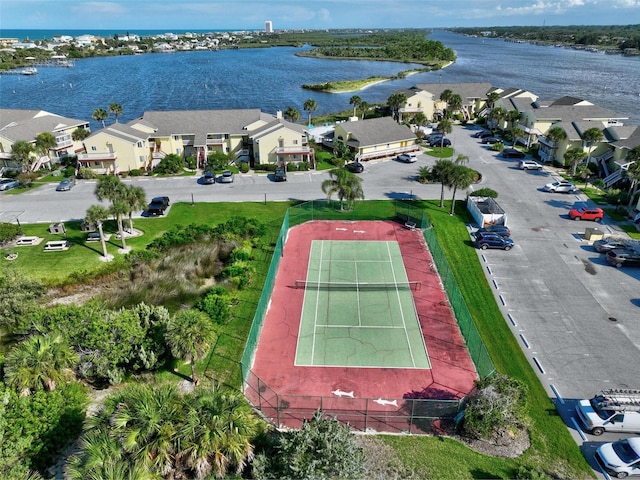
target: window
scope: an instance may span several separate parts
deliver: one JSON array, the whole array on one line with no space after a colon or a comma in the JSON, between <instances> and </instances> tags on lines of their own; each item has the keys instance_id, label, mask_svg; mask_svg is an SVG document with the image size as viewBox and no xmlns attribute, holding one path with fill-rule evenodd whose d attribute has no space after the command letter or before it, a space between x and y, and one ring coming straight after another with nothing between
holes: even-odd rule
<instances>
[{"instance_id":1,"label":"window","mask_svg":"<svg viewBox=\"0 0 640 480\"><path fill-rule=\"evenodd\" d=\"M180 140L180 136L178 135L174 135L174 139L175 141L179 141Z\"/></svg>"},{"instance_id":2,"label":"window","mask_svg":"<svg viewBox=\"0 0 640 480\"><path fill-rule=\"evenodd\" d=\"M297 139L294 139L293 142L294 145L298 145L298 143L299 143Z\"/></svg>"},{"instance_id":3,"label":"window","mask_svg":"<svg viewBox=\"0 0 640 480\"><path fill-rule=\"evenodd\" d=\"M93 151L97 151L97 148L94 144L92 147L91 145L91 150Z\"/></svg>"},{"instance_id":4,"label":"window","mask_svg":"<svg viewBox=\"0 0 640 480\"><path fill-rule=\"evenodd\" d=\"M139 141L138 143L137 141L137 146L138 148L142 148L143 146L143 142Z\"/></svg>"}]
</instances>

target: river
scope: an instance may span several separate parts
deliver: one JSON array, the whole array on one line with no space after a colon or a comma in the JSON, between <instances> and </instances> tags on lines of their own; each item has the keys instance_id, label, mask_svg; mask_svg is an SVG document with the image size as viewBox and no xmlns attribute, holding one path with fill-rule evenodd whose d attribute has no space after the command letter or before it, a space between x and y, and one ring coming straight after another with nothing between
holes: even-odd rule
<instances>
[{"instance_id":1,"label":"river","mask_svg":"<svg viewBox=\"0 0 640 480\"><path fill-rule=\"evenodd\" d=\"M382 62L314 59L294 56L301 49L291 47L167 53L82 59L75 62L75 68L41 67L34 76L0 75L0 108L41 109L69 117L88 120L96 108L108 109L109 104L116 102L123 106L122 122L139 117L148 110L259 108L268 114L292 106L301 111L302 119L307 118L302 106L307 99L315 99L319 109L311 115L348 110L350 97L356 93L367 103L384 103L393 92L421 83L487 82L501 88L516 87L531 91L544 99L552 99L567 95L582 98L629 117L628 124L640 124L640 58L611 55L469 37L444 31L435 31L429 39L439 40L456 51L458 58L456 63L440 71L415 74L406 78L373 85L361 91L337 94L314 92L302 89L301 85L329 81L393 75L416 65ZM92 120L92 129L101 127Z\"/></svg>"}]
</instances>

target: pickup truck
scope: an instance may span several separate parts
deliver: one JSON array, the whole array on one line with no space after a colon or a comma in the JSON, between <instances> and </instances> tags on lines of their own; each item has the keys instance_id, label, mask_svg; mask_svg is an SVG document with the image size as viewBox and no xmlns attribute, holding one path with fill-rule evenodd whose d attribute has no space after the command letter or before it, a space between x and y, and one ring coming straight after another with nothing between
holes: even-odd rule
<instances>
[{"instance_id":1,"label":"pickup truck","mask_svg":"<svg viewBox=\"0 0 640 480\"><path fill-rule=\"evenodd\" d=\"M170 203L169 201L169 197L164 196L162 197L157 197L153 198L147 209L147 216L155 216L164 215L165 210L167 209Z\"/></svg>"},{"instance_id":2,"label":"pickup truck","mask_svg":"<svg viewBox=\"0 0 640 480\"><path fill-rule=\"evenodd\" d=\"M282 169L278 169L275 171L274 178L274 179L276 182L285 181L287 180L286 170Z\"/></svg>"}]
</instances>

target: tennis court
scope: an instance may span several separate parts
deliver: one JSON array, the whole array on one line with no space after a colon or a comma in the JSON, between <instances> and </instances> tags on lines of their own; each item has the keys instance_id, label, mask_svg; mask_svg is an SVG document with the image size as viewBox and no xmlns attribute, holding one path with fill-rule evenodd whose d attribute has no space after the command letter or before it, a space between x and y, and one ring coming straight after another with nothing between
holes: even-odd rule
<instances>
[{"instance_id":1,"label":"tennis court","mask_svg":"<svg viewBox=\"0 0 640 480\"><path fill-rule=\"evenodd\" d=\"M427 369L431 367L412 293L421 288L421 282L409 282L398 241L360 241L312 240L306 279L296 281L296 288L305 288L295 359L295 366Z\"/></svg>"}]
</instances>

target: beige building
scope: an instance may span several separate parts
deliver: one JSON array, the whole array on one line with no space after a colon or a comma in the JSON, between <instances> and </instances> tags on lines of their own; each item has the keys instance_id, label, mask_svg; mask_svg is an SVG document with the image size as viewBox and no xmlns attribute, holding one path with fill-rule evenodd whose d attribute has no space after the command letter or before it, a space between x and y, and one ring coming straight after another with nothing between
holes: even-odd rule
<instances>
[{"instance_id":1,"label":"beige building","mask_svg":"<svg viewBox=\"0 0 640 480\"><path fill-rule=\"evenodd\" d=\"M32 153L31 171L35 171L43 167L49 167L60 162L64 157L71 156L83 150L82 142L73 140L73 133L76 129L80 128L90 132L90 126L88 121L64 117L56 114L41 110L0 109L0 174L2 169L17 169L21 167L11 160L12 146L19 141L25 141L35 145L36 138L39 134L49 132L55 137L56 145L43 155L36 152Z\"/></svg>"}]
</instances>

